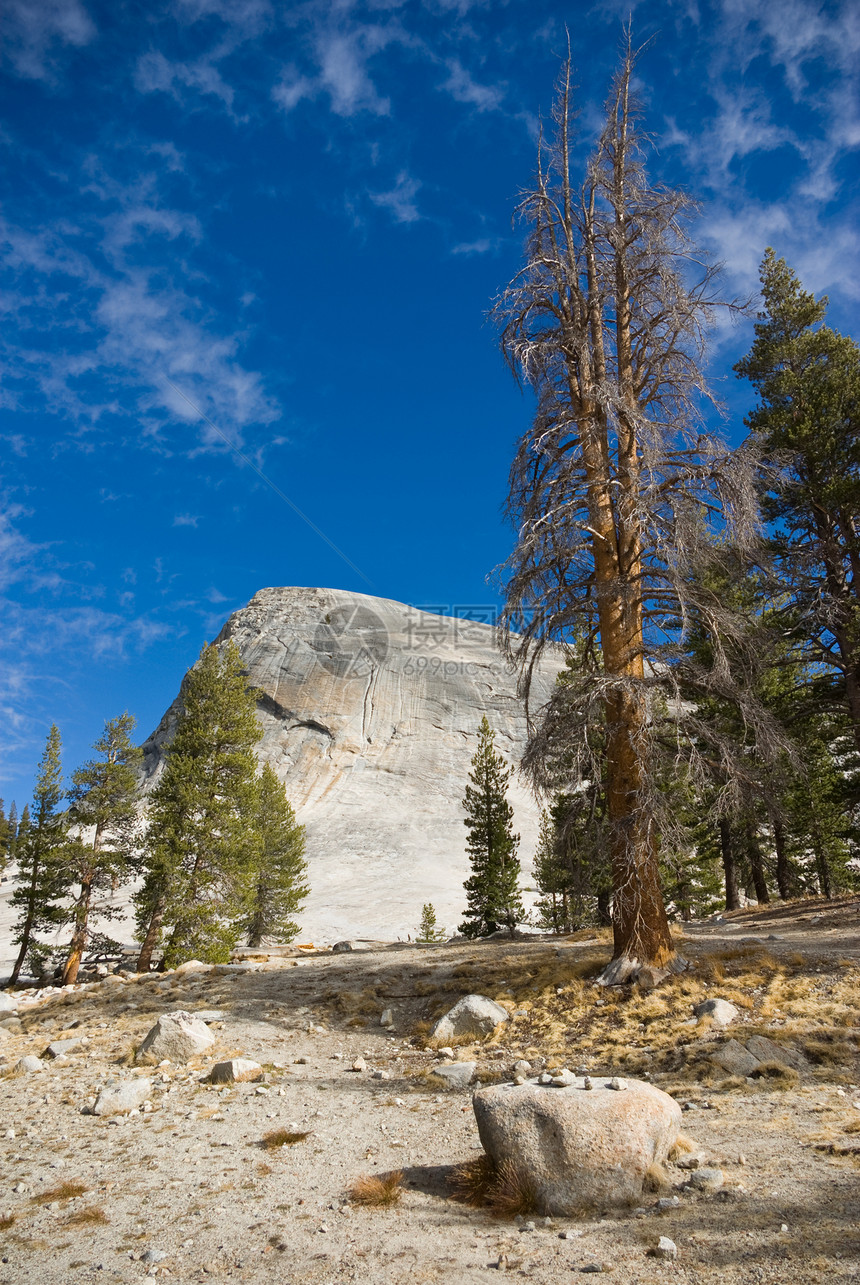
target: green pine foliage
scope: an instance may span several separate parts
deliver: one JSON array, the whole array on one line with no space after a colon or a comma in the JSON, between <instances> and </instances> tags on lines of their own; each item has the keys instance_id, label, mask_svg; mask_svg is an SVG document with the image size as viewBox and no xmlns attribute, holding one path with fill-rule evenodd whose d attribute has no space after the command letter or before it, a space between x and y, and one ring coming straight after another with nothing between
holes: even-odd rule
<instances>
[{"instance_id":1,"label":"green pine foliage","mask_svg":"<svg viewBox=\"0 0 860 1285\"><path fill-rule=\"evenodd\" d=\"M304 827L298 824L284 787L269 764L265 764L256 782L252 825L256 847L249 875L248 899L242 931L251 947L260 946L265 939L286 943L297 935L299 928L293 917L298 914L308 893Z\"/></svg>"},{"instance_id":2,"label":"green pine foliage","mask_svg":"<svg viewBox=\"0 0 860 1285\"><path fill-rule=\"evenodd\" d=\"M479 730L479 741L463 802L467 815L464 822L469 832L467 846L473 874L464 884L467 895L467 916L459 930L467 937L485 936L504 928L512 933L525 916L518 886L520 865L517 855L519 836L513 832L513 810L505 797L511 770L495 750L494 733L484 715Z\"/></svg>"},{"instance_id":3,"label":"green pine foliage","mask_svg":"<svg viewBox=\"0 0 860 1285\"><path fill-rule=\"evenodd\" d=\"M823 324L828 302L804 291L795 273L768 248L760 272L764 302L750 353L734 367L739 376L750 379L761 401L746 421L769 468L762 471L761 494L764 513L771 525L771 544L784 585L783 624L796 636L816 667L809 676L820 698L825 696L849 712L856 747L860 750L860 570L860 351L854 341Z\"/></svg>"},{"instance_id":4,"label":"green pine foliage","mask_svg":"<svg viewBox=\"0 0 860 1285\"><path fill-rule=\"evenodd\" d=\"M422 915L416 938L417 942L430 943L445 940L447 935L444 928L440 928L437 923L437 918L434 906L430 903L425 903L422 908Z\"/></svg>"},{"instance_id":5,"label":"green pine foliage","mask_svg":"<svg viewBox=\"0 0 860 1285\"><path fill-rule=\"evenodd\" d=\"M36 934L54 929L63 922L65 911L60 903L69 888L63 854L67 841L67 817L59 808L63 798L60 732L56 726L52 724L40 762L34 791L32 812L27 808L19 826L16 845L17 884L10 901L18 912L11 939L19 947L9 984L15 984L28 957L40 968L48 952L37 940Z\"/></svg>"},{"instance_id":6,"label":"green pine foliage","mask_svg":"<svg viewBox=\"0 0 860 1285\"><path fill-rule=\"evenodd\" d=\"M8 860L10 837L10 823L5 811L4 804L4 800L0 797L0 872L4 871Z\"/></svg>"},{"instance_id":7,"label":"green pine foliage","mask_svg":"<svg viewBox=\"0 0 860 1285\"><path fill-rule=\"evenodd\" d=\"M204 646L196 665L185 678L175 735L166 750L164 770L150 797L148 829L145 844L145 879L136 899L138 926L143 943L138 968L148 968L154 946L165 936L164 963L170 968L192 957L211 962L225 961L240 937L246 918L248 887L255 867L257 844L251 819L257 803L255 744L261 736L254 695L247 681L238 649L232 641L220 650L215 645Z\"/></svg>"},{"instance_id":8,"label":"green pine foliage","mask_svg":"<svg viewBox=\"0 0 860 1285\"><path fill-rule=\"evenodd\" d=\"M72 984L76 979L82 958L90 942L90 920L95 914L104 919L119 918L123 913L107 897L132 874L140 750L130 741L136 722L129 713L106 722L104 732L93 746L99 757L88 762L74 772L69 793L69 820L75 832L66 847L65 862L67 876L74 889L73 902L68 915L73 931L63 972L63 984Z\"/></svg>"}]
</instances>

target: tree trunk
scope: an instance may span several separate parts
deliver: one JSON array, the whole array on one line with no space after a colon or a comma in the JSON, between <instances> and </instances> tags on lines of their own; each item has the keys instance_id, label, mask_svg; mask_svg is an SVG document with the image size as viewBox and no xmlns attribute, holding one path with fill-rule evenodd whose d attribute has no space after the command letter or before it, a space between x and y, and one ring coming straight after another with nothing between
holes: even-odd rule
<instances>
[{"instance_id":1,"label":"tree trunk","mask_svg":"<svg viewBox=\"0 0 860 1285\"><path fill-rule=\"evenodd\" d=\"M136 967L137 973L150 972L152 957L161 927L166 906L166 898L162 895L158 900L151 916L142 944Z\"/></svg>"},{"instance_id":2,"label":"tree trunk","mask_svg":"<svg viewBox=\"0 0 860 1285\"><path fill-rule=\"evenodd\" d=\"M792 897L795 891L793 873L787 851L784 826L781 821L775 820L773 824L775 849L776 853L776 880L781 899L786 900Z\"/></svg>"},{"instance_id":3,"label":"tree trunk","mask_svg":"<svg viewBox=\"0 0 860 1285\"><path fill-rule=\"evenodd\" d=\"M770 899L765 876L763 862L763 857L757 834L752 822L747 822L745 829L746 846L751 875L757 901L761 904L768 904Z\"/></svg>"},{"instance_id":4,"label":"tree trunk","mask_svg":"<svg viewBox=\"0 0 860 1285\"><path fill-rule=\"evenodd\" d=\"M609 927L612 923L611 893L605 889L597 893L597 915L599 925L603 927Z\"/></svg>"},{"instance_id":5,"label":"tree trunk","mask_svg":"<svg viewBox=\"0 0 860 1285\"><path fill-rule=\"evenodd\" d=\"M82 880L81 889L76 909L75 926L61 982L62 986L75 984L86 944L92 893L92 875L89 878Z\"/></svg>"},{"instance_id":6,"label":"tree trunk","mask_svg":"<svg viewBox=\"0 0 860 1285\"><path fill-rule=\"evenodd\" d=\"M733 911L740 908L740 900L731 826L728 820L723 818L719 822L720 844L725 883L725 907L727 911Z\"/></svg>"},{"instance_id":7,"label":"tree trunk","mask_svg":"<svg viewBox=\"0 0 860 1285\"><path fill-rule=\"evenodd\" d=\"M19 953L16 959L9 982L9 987L16 985L30 945L34 918L32 908L30 906L22 931L22 938Z\"/></svg>"}]
</instances>

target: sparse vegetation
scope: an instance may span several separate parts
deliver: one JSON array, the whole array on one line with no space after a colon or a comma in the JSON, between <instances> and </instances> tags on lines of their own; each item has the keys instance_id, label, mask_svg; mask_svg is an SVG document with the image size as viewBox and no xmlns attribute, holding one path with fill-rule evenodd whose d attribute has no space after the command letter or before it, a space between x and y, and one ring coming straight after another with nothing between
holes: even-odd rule
<instances>
[{"instance_id":1,"label":"sparse vegetation","mask_svg":"<svg viewBox=\"0 0 860 1285\"><path fill-rule=\"evenodd\" d=\"M85 1182L78 1180L66 1180L53 1187L38 1193L31 1198L34 1204L44 1205L55 1202L61 1202L79 1197L84 1194L90 1189Z\"/></svg>"},{"instance_id":2,"label":"sparse vegetation","mask_svg":"<svg viewBox=\"0 0 860 1285\"><path fill-rule=\"evenodd\" d=\"M310 1135L310 1131L292 1131L284 1129L276 1129L264 1134L260 1144L264 1149L272 1151L285 1146L294 1146L306 1139Z\"/></svg>"},{"instance_id":3,"label":"sparse vegetation","mask_svg":"<svg viewBox=\"0 0 860 1285\"><path fill-rule=\"evenodd\" d=\"M467 1204L486 1207L500 1217L512 1217L538 1212L536 1193L533 1186L512 1161L506 1160L497 1165L485 1154L456 1167L450 1179L451 1190L455 1198Z\"/></svg>"},{"instance_id":4,"label":"sparse vegetation","mask_svg":"<svg viewBox=\"0 0 860 1285\"><path fill-rule=\"evenodd\" d=\"M349 1197L352 1203L363 1207L382 1208L389 1208L399 1204L403 1194L403 1172L398 1170L378 1175L361 1175L354 1181L349 1189Z\"/></svg>"}]
</instances>

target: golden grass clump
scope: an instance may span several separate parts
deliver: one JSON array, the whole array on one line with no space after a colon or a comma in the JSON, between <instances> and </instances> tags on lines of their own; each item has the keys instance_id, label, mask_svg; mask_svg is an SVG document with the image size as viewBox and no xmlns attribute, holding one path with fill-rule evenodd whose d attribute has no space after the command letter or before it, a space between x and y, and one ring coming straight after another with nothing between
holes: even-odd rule
<instances>
[{"instance_id":1,"label":"golden grass clump","mask_svg":"<svg viewBox=\"0 0 860 1285\"><path fill-rule=\"evenodd\" d=\"M382 1208L391 1208L400 1202L403 1192L403 1172L398 1170L376 1175L361 1175L353 1182L348 1193L352 1203L363 1207Z\"/></svg>"},{"instance_id":2,"label":"golden grass clump","mask_svg":"<svg viewBox=\"0 0 860 1285\"><path fill-rule=\"evenodd\" d=\"M276 1129L265 1134L259 1143L264 1150L275 1150L285 1146L294 1146L308 1137L311 1131L292 1131L284 1129Z\"/></svg>"},{"instance_id":3,"label":"golden grass clump","mask_svg":"<svg viewBox=\"0 0 860 1285\"><path fill-rule=\"evenodd\" d=\"M659 1194L669 1189L673 1185L669 1174L662 1164L653 1162L646 1171L643 1182L643 1189L646 1193Z\"/></svg>"},{"instance_id":4,"label":"golden grass clump","mask_svg":"<svg viewBox=\"0 0 860 1285\"><path fill-rule=\"evenodd\" d=\"M679 1134L668 1155L668 1159L673 1162L685 1155L693 1153L698 1150L697 1144L685 1134Z\"/></svg>"},{"instance_id":5,"label":"golden grass clump","mask_svg":"<svg viewBox=\"0 0 860 1285\"><path fill-rule=\"evenodd\" d=\"M506 1159L497 1166L487 1154L473 1160L467 1161L456 1167L451 1175L450 1184L454 1198L466 1204L485 1207L500 1217L513 1217L535 1212L537 1208L537 1195L532 1183L512 1161Z\"/></svg>"},{"instance_id":6,"label":"golden grass clump","mask_svg":"<svg viewBox=\"0 0 860 1285\"><path fill-rule=\"evenodd\" d=\"M759 1064L751 1073L751 1078L758 1080L766 1081L769 1088L786 1090L796 1087L800 1079L799 1072L777 1061L766 1061Z\"/></svg>"},{"instance_id":7,"label":"golden grass clump","mask_svg":"<svg viewBox=\"0 0 860 1285\"><path fill-rule=\"evenodd\" d=\"M0 1216L0 1231L7 1231L14 1225L16 1220L13 1214Z\"/></svg>"},{"instance_id":8,"label":"golden grass clump","mask_svg":"<svg viewBox=\"0 0 860 1285\"><path fill-rule=\"evenodd\" d=\"M79 1180L66 1180L54 1187L41 1192L31 1197L32 1202L41 1205L62 1201L79 1197L90 1189L85 1183Z\"/></svg>"},{"instance_id":9,"label":"golden grass clump","mask_svg":"<svg viewBox=\"0 0 860 1285\"><path fill-rule=\"evenodd\" d=\"M107 1224L111 1221L108 1216L102 1208L97 1206L87 1206L72 1213L66 1220L66 1225L84 1225Z\"/></svg>"}]
</instances>

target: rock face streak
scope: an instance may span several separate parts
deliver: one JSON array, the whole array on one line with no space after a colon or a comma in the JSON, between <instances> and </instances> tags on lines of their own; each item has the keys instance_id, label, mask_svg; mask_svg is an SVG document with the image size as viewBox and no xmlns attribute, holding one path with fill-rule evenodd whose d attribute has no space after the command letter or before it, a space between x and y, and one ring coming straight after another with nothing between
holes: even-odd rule
<instances>
[{"instance_id":1,"label":"rock face streak","mask_svg":"<svg viewBox=\"0 0 860 1285\"><path fill-rule=\"evenodd\" d=\"M264 734L257 753L275 769L307 830L310 895L301 919L302 941L415 935L423 902L433 902L440 923L453 932L464 910L463 879L469 874L461 801L483 713L495 731L497 748L510 763L518 763L525 741L525 715L516 693L516 678L499 653L491 625L426 613L393 601L335 590L308 588L268 588L231 616L215 642L235 641L258 693L258 713ZM510 790L526 873L535 847L540 812L526 786L514 776ZM155 779L176 717L178 697L144 748L147 777ZM533 701L535 708L548 696L559 665L547 661L534 680Z\"/></svg>"}]
</instances>

